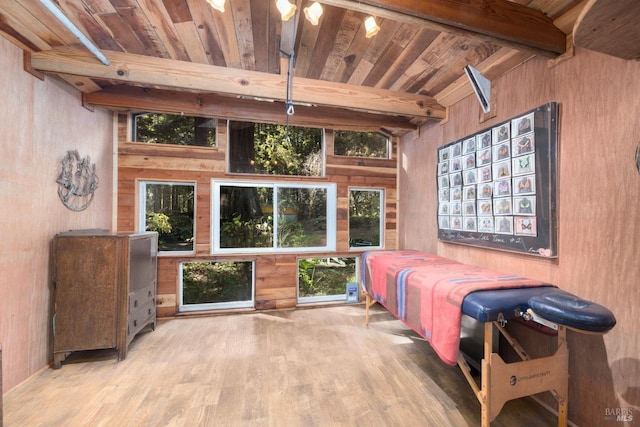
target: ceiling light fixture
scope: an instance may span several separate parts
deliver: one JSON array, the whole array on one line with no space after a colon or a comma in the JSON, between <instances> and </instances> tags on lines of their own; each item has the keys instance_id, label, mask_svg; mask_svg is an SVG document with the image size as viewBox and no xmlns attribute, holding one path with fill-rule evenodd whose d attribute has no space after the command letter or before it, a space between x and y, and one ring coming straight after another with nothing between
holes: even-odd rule
<instances>
[{"instance_id":1,"label":"ceiling light fixture","mask_svg":"<svg viewBox=\"0 0 640 427\"><path fill-rule=\"evenodd\" d=\"M370 38L377 34L380 30L380 26L376 23L375 19L373 16L369 16L365 21L366 37Z\"/></svg>"},{"instance_id":2,"label":"ceiling light fixture","mask_svg":"<svg viewBox=\"0 0 640 427\"><path fill-rule=\"evenodd\" d=\"M304 8L304 12L307 20L313 25L317 25L321 16L323 12L322 6L318 2L314 2L311 6Z\"/></svg>"},{"instance_id":3,"label":"ceiling light fixture","mask_svg":"<svg viewBox=\"0 0 640 427\"><path fill-rule=\"evenodd\" d=\"M225 12L225 7L224 9L225 4L225 0L206 0L213 8L221 12Z\"/></svg>"},{"instance_id":4,"label":"ceiling light fixture","mask_svg":"<svg viewBox=\"0 0 640 427\"><path fill-rule=\"evenodd\" d=\"M281 14L282 21L287 21L294 15L296 10L296 5L292 4L287 0L277 0L276 5Z\"/></svg>"}]
</instances>

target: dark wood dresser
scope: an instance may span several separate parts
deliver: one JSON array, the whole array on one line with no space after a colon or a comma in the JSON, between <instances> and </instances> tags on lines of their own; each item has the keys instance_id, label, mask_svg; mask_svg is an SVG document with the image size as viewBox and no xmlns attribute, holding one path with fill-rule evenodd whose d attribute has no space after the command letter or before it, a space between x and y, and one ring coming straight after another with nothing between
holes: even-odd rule
<instances>
[{"instance_id":1,"label":"dark wood dresser","mask_svg":"<svg viewBox=\"0 0 640 427\"><path fill-rule=\"evenodd\" d=\"M70 353L83 350L108 349L112 348L118 350L118 361L126 358L128 346L136 335L145 328L156 329L157 233L117 234L99 230L78 230L57 234L54 239L52 251L53 259L52 277L55 290L54 329L53 346L54 368L60 368L62 363Z\"/></svg>"}]
</instances>

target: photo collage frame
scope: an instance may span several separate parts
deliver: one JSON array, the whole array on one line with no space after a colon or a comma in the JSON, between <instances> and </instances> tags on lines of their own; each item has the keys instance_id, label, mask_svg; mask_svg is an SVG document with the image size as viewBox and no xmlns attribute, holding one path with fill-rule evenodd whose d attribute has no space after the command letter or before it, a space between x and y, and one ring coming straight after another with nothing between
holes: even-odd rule
<instances>
[{"instance_id":1,"label":"photo collage frame","mask_svg":"<svg viewBox=\"0 0 640 427\"><path fill-rule=\"evenodd\" d=\"M550 227L555 227L555 176L557 141L557 103L550 103L487 129L437 148L437 180L438 198L437 219L440 240L471 244L549 256L555 255L555 231L552 237Z\"/></svg>"}]
</instances>

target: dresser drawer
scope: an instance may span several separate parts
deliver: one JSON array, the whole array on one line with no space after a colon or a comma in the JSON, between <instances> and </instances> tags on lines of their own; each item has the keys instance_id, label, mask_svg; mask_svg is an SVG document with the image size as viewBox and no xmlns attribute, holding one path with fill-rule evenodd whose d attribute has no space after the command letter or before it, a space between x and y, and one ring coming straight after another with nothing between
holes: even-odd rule
<instances>
[{"instance_id":1,"label":"dresser drawer","mask_svg":"<svg viewBox=\"0 0 640 427\"><path fill-rule=\"evenodd\" d=\"M132 339L138 332L151 323L155 324L156 310L155 294L150 290L144 289L129 293L129 304L127 324L127 335Z\"/></svg>"},{"instance_id":2,"label":"dresser drawer","mask_svg":"<svg viewBox=\"0 0 640 427\"><path fill-rule=\"evenodd\" d=\"M129 293L128 313L132 314L140 310L144 306L148 305L149 303L153 303L155 309L155 293L150 289L141 289Z\"/></svg>"}]
</instances>

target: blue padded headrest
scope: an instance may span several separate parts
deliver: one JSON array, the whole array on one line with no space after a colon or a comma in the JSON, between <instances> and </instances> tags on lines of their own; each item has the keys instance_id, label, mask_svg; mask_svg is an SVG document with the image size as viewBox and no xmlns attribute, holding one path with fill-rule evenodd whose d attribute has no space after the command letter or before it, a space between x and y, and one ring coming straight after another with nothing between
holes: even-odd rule
<instances>
[{"instance_id":1,"label":"blue padded headrest","mask_svg":"<svg viewBox=\"0 0 640 427\"><path fill-rule=\"evenodd\" d=\"M590 301L579 298L576 296L566 292L559 292L551 291L538 296L531 297L528 301L529 307L538 315L543 318L552 322L572 328L589 332L605 333L615 326L616 320L612 312L603 306Z\"/></svg>"}]
</instances>

